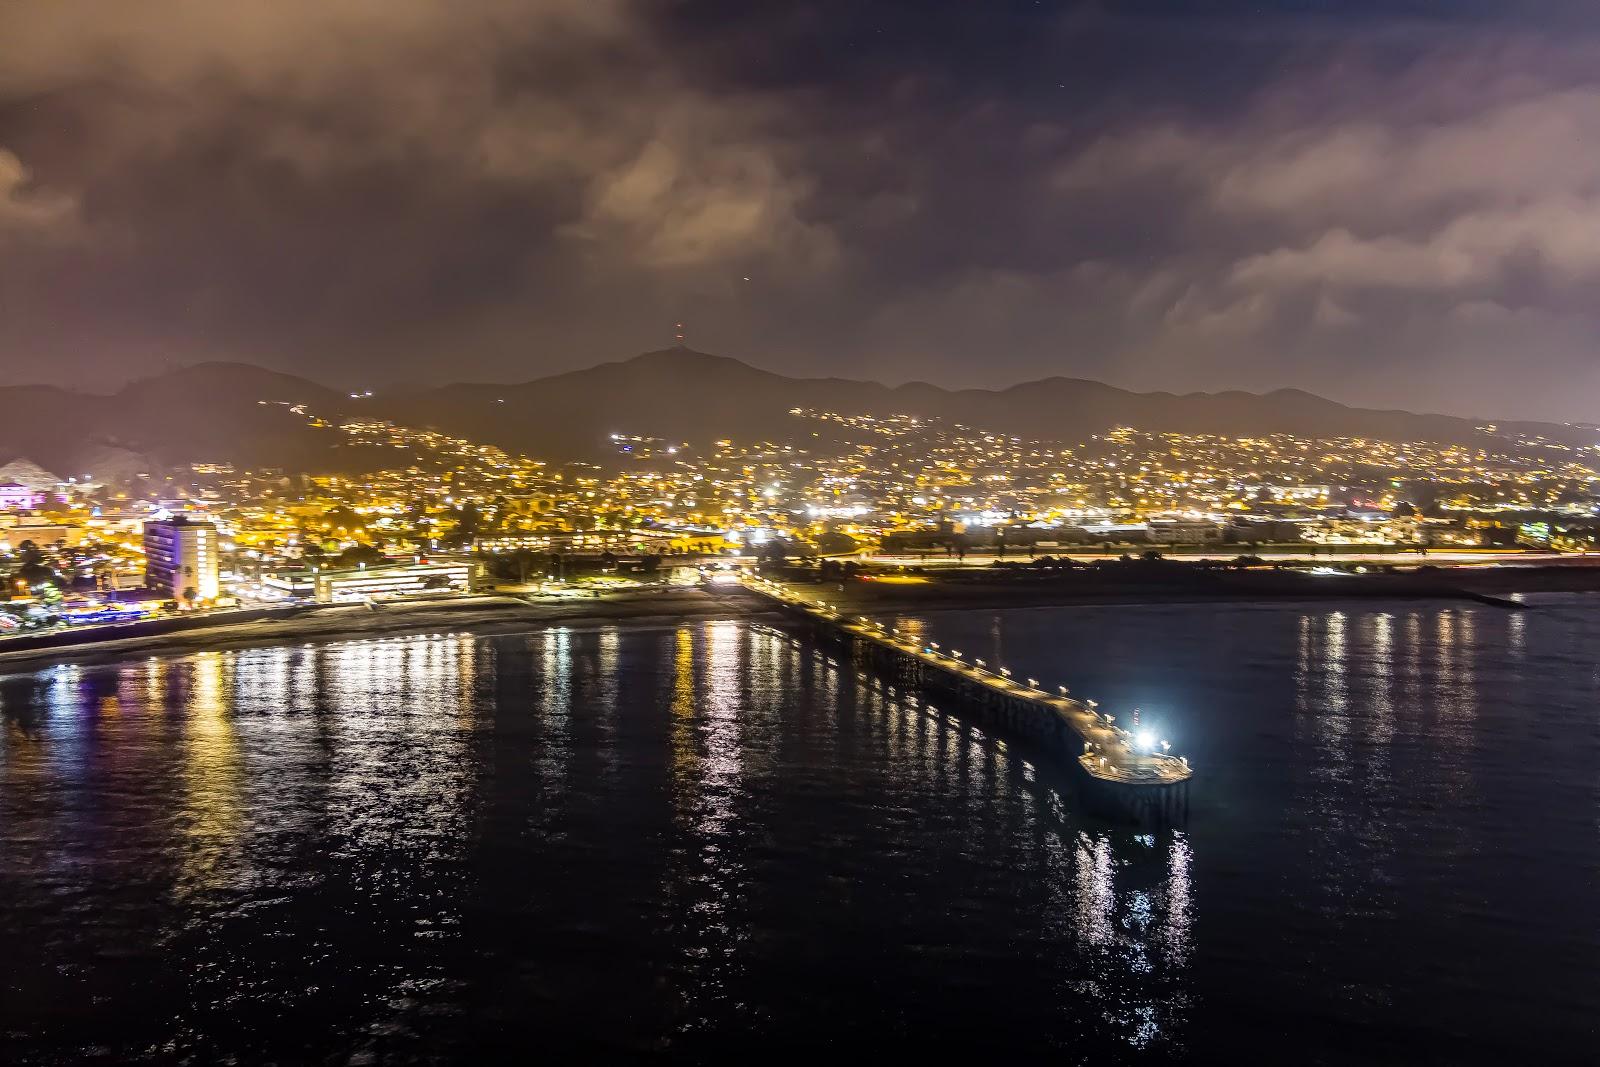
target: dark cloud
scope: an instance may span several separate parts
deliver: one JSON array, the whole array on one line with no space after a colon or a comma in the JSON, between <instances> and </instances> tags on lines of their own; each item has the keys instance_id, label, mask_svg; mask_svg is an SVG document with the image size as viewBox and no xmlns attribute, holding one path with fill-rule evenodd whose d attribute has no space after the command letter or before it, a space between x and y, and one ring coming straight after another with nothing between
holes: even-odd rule
<instances>
[{"instance_id":1,"label":"dark cloud","mask_svg":"<svg viewBox=\"0 0 1600 1067\"><path fill-rule=\"evenodd\" d=\"M1592 418L1600 387L1591 292L1600 270L1600 25L1582 4L1544 3L841 3L629 2L625 0L149 0L145 3L0 4L0 360L11 379L115 381L175 362L238 357L342 382L531 377L659 345L683 317L696 344L786 371L992 385L1044 374L1089 375L1140 388L1306 387L1348 400L1497 414Z\"/></svg>"}]
</instances>

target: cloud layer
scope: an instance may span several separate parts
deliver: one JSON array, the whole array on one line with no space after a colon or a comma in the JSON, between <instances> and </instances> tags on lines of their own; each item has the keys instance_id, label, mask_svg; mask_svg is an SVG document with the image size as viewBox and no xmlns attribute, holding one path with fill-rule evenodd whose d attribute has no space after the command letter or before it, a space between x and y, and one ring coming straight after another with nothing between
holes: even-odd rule
<instances>
[{"instance_id":1,"label":"cloud layer","mask_svg":"<svg viewBox=\"0 0 1600 1067\"><path fill-rule=\"evenodd\" d=\"M1303 15L1303 5L1193 5L872 4L635 3L619 0L235 0L153 0L139 5L60 0L0 6L0 361L14 379L118 380L175 362L238 357L341 381L529 377L661 345L682 318L695 344L788 371L994 385L1046 374L1083 375L1141 388L1305 387L1349 400L1478 413L1592 419L1600 397L1593 290L1600 261L1600 27L1580 5L1483 4L1348 5L1337 14Z\"/></svg>"}]
</instances>

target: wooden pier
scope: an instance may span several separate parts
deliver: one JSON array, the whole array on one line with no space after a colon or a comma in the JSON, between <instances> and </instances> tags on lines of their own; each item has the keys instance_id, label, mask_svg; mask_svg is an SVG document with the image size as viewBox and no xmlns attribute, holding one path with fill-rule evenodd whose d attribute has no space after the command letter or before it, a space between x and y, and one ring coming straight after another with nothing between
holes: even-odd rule
<instances>
[{"instance_id":1,"label":"wooden pier","mask_svg":"<svg viewBox=\"0 0 1600 1067\"><path fill-rule=\"evenodd\" d=\"M814 641L928 699L951 699L961 711L998 724L1041 745L1073 766L1088 807L1102 816L1143 825L1170 825L1187 819L1188 785L1193 773L1186 759L1163 752L1140 751L1136 739L1088 702L1074 699L1063 686L1053 695L1031 680L1015 680L1005 670L992 670L980 660L969 660L865 617L846 617L824 602L805 599L788 586L752 575L744 577L744 587L781 606L790 623Z\"/></svg>"}]
</instances>

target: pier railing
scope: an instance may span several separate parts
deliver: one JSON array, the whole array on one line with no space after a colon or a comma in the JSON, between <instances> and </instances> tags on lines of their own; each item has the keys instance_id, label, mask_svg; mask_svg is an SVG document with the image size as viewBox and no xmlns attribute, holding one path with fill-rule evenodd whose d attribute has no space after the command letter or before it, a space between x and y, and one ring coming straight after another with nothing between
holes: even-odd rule
<instances>
[{"instance_id":1,"label":"pier railing","mask_svg":"<svg viewBox=\"0 0 1600 1067\"><path fill-rule=\"evenodd\" d=\"M846 649L855 661L885 670L927 694L954 695L966 707L1043 742L1054 751L1071 758L1092 788L1088 792L1116 814L1147 821L1169 821L1187 814L1187 785L1194 773L1186 758L1165 752L1166 742L1135 736L1097 709L1095 701L1075 699L1064 685L1051 692L1033 678L1017 679L1005 667L990 665L865 616L847 614L823 600L807 597L786 584L747 574L744 587L780 605L794 619L803 621L813 635Z\"/></svg>"}]
</instances>

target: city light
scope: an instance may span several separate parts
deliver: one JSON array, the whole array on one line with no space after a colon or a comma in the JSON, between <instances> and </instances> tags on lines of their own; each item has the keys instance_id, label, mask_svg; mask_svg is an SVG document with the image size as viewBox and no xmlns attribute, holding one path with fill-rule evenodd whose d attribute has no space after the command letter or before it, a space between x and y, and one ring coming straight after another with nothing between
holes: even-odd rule
<instances>
[{"instance_id":1,"label":"city light","mask_svg":"<svg viewBox=\"0 0 1600 1067\"><path fill-rule=\"evenodd\" d=\"M5 1062L483 1062L846 1058L882 1046L904 1061L1539 1063L1600 1061L1594 896L1600 568L1600 2L661 4L634 0L152 0L0 2L0 829Z\"/></svg>"}]
</instances>

